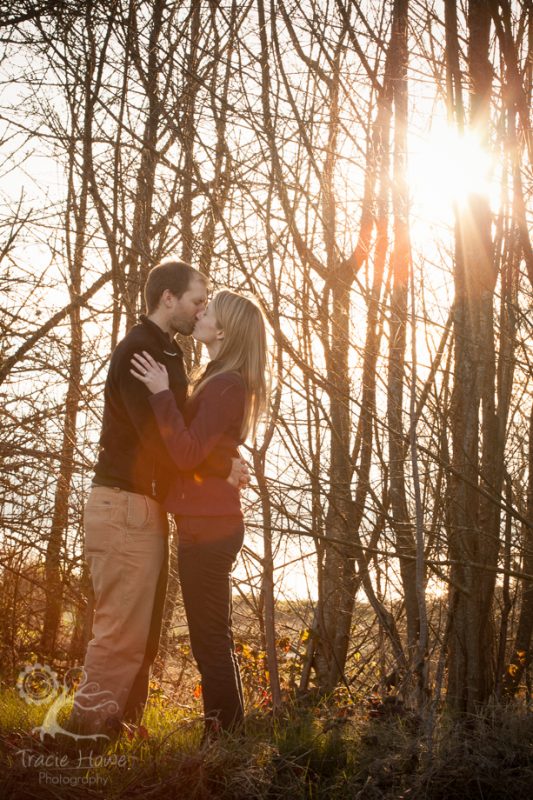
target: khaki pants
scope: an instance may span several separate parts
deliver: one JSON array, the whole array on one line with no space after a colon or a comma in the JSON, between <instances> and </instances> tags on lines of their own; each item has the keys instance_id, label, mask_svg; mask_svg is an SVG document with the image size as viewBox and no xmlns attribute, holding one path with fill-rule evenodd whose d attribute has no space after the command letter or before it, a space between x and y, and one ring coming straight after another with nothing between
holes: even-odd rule
<instances>
[{"instance_id":1,"label":"khaki pants","mask_svg":"<svg viewBox=\"0 0 533 800\"><path fill-rule=\"evenodd\" d=\"M160 634L168 571L168 521L165 511L154 499L115 488L93 486L85 508L85 557L89 567L95 596L95 607L92 639L88 645L84 666L86 677L77 690L70 722L71 729L86 734L111 732L121 720L140 722L148 692L150 669L156 655Z\"/></svg>"}]
</instances>

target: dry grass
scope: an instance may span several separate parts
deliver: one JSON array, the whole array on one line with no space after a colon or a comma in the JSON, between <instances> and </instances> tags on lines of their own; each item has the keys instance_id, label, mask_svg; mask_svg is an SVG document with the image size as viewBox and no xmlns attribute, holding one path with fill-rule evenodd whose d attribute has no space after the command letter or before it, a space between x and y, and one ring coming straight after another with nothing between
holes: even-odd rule
<instances>
[{"instance_id":1,"label":"dry grass","mask_svg":"<svg viewBox=\"0 0 533 800\"><path fill-rule=\"evenodd\" d=\"M375 800L527 800L533 784L533 715L521 707L493 707L466 724L440 716L429 740L423 719L405 712L370 719L366 708L325 702L292 704L277 718L260 711L248 717L246 738L239 740L227 737L204 749L200 749L201 719L158 699L152 700L144 720L150 736L124 736L99 755L95 752L80 763L78 754L53 742L41 743L30 731L42 719L45 708L25 705L13 691L5 691L0 698L1 719L0 736L2 766L0 797L17 799L73 800L134 798L153 800L321 800L325 798ZM63 757L62 765L53 761Z\"/></svg>"}]
</instances>

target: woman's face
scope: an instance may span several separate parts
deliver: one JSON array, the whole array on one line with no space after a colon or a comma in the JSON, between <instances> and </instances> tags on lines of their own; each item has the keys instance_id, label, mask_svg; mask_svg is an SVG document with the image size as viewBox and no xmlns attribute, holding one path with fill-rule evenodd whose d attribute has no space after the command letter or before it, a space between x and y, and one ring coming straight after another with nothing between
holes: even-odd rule
<instances>
[{"instance_id":1,"label":"woman's face","mask_svg":"<svg viewBox=\"0 0 533 800\"><path fill-rule=\"evenodd\" d=\"M224 335L222 330L220 329L216 320L213 303L211 301L208 305L206 310L200 313L193 331L193 337L207 346L212 345L222 340Z\"/></svg>"}]
</instances>

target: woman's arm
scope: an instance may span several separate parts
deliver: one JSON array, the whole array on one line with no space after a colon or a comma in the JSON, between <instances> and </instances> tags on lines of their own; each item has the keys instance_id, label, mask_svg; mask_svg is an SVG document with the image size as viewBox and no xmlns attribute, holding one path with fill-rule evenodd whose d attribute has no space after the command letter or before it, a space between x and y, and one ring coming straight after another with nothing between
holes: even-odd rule
<instances>
[{"instance_id":1,"label":"woman's arm","mask_svg":"<svg viewBox=\"0 0 533 800\"><path fill-rule=\"evenodd\" d=\"M149 400L155 415L161 436L172 459L180 470L191 470L203 462L223 435L231 425L240 424L244 411L244 384L228 375L217 376L209 381L199 396L197 412L188 427L176 405L173 394L168 388L168 378L165 367L159 364L146 352L141 356L137 355L131 360L135 367L131 372L139 380L146 384L152 393Z\"/></svg>"}]
</instances>

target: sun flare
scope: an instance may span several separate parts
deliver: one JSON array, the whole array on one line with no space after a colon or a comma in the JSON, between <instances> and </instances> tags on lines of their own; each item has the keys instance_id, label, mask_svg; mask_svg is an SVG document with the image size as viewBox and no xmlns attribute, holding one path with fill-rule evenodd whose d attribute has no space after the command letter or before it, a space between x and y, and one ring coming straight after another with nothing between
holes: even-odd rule
<instances>
[{"instance_id":1,"label":"sun flare","mask_svg":"<svg viewBox=\"0 0 533 800\"><path fill-rule=\"evenodd\" d=\"M462 134L445 124L435 125L427 136L417 138L412 144L409 163L411 193L413 202L425 216L440 220L447 220L451 218L454 204L461 206L471 194L490 195L490 178L493 165L490 155L476 134L468 132Z\"/></svg>"}]
</instances>

